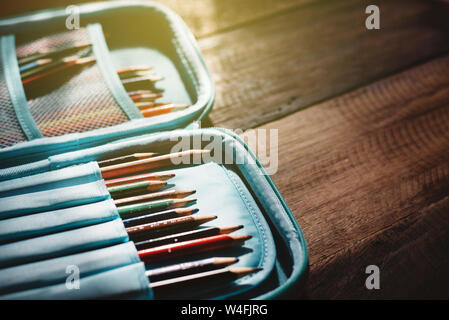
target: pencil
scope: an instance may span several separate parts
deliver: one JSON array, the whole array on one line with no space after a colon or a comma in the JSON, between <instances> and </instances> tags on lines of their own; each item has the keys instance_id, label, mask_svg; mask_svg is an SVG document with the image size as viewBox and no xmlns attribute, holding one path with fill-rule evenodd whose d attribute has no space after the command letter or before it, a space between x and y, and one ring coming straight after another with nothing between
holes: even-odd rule
<instances>
[{"instance_id":1,"label":"pencil","mask_svg":"<svg viewBox=\"0 0 449 320\"><path fill-rule=\"evenodd\" d=\"M217 216L195 216L189 215L186 216L170 219L139 225L126 228L127 233L133 240L144 237L147 239L157 237L171 233L183 231L193 229L203 224L211 221L217 218Z\"/></svg>"},{"instance_id":2,"label":"pencil","mask_svg":"<svg viewBox=\"0 0 449 320\"><path fill-rule=\"evenodd\" d=\"M72 46L62 47L64 48L54 49L42 50L36 53L22 57L18 57L18 63L21 65L38 59L54 57L67 56L90 46L91 44L88 42L81 42Z\"/></svg>"},{"instance_id":3,"label":"pencil","mask_svg":"<svg viewBox=\"0 0 449 320\"><path fill-rule=\"evenodd\" d=\"M176 294L183 293L195 294L195 288L213 287L217 285L217 283L227 283L262 270L262 268L231 267L224 268L197 273L158 281L150 283L149 287L153 289L154 293L157 298L163 297L165 295L173 295L174 291Z\"/></svg>"},{"instance_id":4,"label":"pencil","mask_svg":"<svg viewBox=\"0 0 449 320\"><path fill-rule=\"evenodd\" d=\"M158 156L146 159L140 160L119 164L104 167L100 169L103 178L105 179L118 177L140 172L152 169L163 167L169 165L173 165L174 162L179 162L182 164L190 164L192 163L191 159L196 155L202 158L203 154L210 153L211 150L206 149L204 150L190 150Z\"/></svg>"},{"instance_id":5,"label":"pencil","mask_svg":"<svg viewBox=\"0 0 449 320\"><path fill-rule=\"evenodd\" d=\"M62 70L75 66L81 66L95 61L95 57L76 58L75 60L73 56L69 58L63 59L65 61L55 63L55 64L50 63L46 65L40 66L42 67L32 69L26 72L22 76L22 84L27 84L31 82L61 71Z\"/></svg>"},{"instance_id":6,"label":"pencil","mask_svg":"<svg viewBox=\"0 0 449 320\"><path fill-rule=\"evenodd\" d=\"M177 277L185 276L190 274L203 272L225 267L234 264L240 260L234 257L214 257L198 260L185 262L177 264L161 267L146 271L145 275L149 278L151 282L159 281Z\"/></svg>"},{"instance_id":7,"label":"pencil","mask_svg":"<svg viewBox=\"0 0 449 320\"><path fill-rule=\"evenodd\" d=\"M23 65L19 67L20 74L21 73L37 67L48 64L48 63L52 62L52 59L48 58L46 59L39 59L29 63Z\"/></svg>"},{"instance_id":8,"label":"pencil","mask_svg":"<svg viewBox=\"0 0 449 320\"><path fill-rule=\"evenodd\" d=\"M197 208L177 208L175 209L167 210L140 216L126 219L123 219L123 224L124 222L125 227L129 227L154 222L186 216L194 214L200 210Z\"/></svg>"},{"instance_id":9,"label":"pencil","mask_svg":"<svg viewBox=\"0 0 449 320\"><path fill-rule=\"evenodd\" d=\"M151 77L157 76L157 75L149 73L148 71L138 70L134 70L136 71L131 71L124 73L120 73L119 76L121 80L133 78L144 77L150 76Z\"/></svg>"},{"instance_id":10,"label":"pencil","mask_svg":"<svg viewBox=\"0 0 449 320\"><path fill-rule=\"evenodd\" d=\"M151 263L184 256L194 254L225 248L242 244L245 241L252 237L249 235L233 235L223 234L214 236L176 243L151 248L137 251L141 260L147 263Z\"/></svg>"},{"instance_id":11,"label":"pencil","mask_svg":"<svg viewBox=\"0 0 449 320\"><path fill-rule=\"evenodd\" d=\"M136 182L142 181L155 180L162 180L164 181L172 178L175 177L175 173L146 173L148 174L143 174L118 178L113 179L105 180L105 183L107 187L119 185Z\"/></svg>"},{"instance_id":12,"label":"pencil","mask_svg":"<svg viewBox=\"0 0 449 320\"><path fill-rule=\"evenodd\" d=\"M193 190L165 190L167 191L154 192L135 196L118 199L114 200L115 205L118 206L146 201L167 198L174 199L183 198L193 194L197 191Z\"/></svg>"},{"instance_id":13,"label":"pencil","mask_svg":"<svg viewBox=\"0 0 449 320\"><path fill-rule=\"evenodd\" d=\"M157 211L178 208L190 205L195 203L197 199L164 199L162 200L158 200L136 204L121 206L117 208L119 214L121 218L125 219L142 215L150 213Z\"/></svg>"},{"instance_id":14,"label":"pencil","mask_svg":"<svg viewBox=\"0 0 449 320\"><path fill-rule=\"evenodd\" d=\"M128 95L131 96L142 94L148 94L155 93L151 90L145 89L146 90L141 89L139 90L137 90L127 91Z\"/></svg>"},{"instance_id":15,"label":"pencil","mask_svg":"<svg viewBox=\"0 0 449 320\"><path fill-rule=\"evenodd\" d=\"M160 107L168 105L172 105L170 103L162 102L154 103L156 102L135 102L135 105L141 110L156 107Z\"/></svg>"},{"instance_id":16,"label":"pencil","mask_svg":"<svg viewBox=\"0 0 449 320\"><path fill-rule=\"evenodd\" d=\"M159 81L163 79L163 77L156 75L145 75L147 76L142 76L124 79L122 79L122 84L126 86L127 85L135 84L143 82L151 82L153 83Z\"/></svg>"},{"instance_id":17,"label":"pencil","mask_svg":"<svg viewBox=\"0 0 449 320\"><path fill-rule=\"evenodd\" d=\"M141 250L169 244L198 239L217 235L224 234L228 234L240 229L244 227L240 224L239 226L227 227L206 227L165 236L136 242L135 243L137 250Z\"/></svg>"},{"instance_id":18,"label":"pencil","mask_svg":"<svg viewBox=\"0 0 449 320\"><path fill-rule=\"evenodd\" d=\"M142 109L141 112L144 117L151 117L169 113L184 110L190 106L188 105L182 105L171 104L167 105L149 108L145 109Z\"/></svg>"},{"instance_id":19,"label":"pencil","mask_svg":"<svg viewBox=\"0 0 449 320\"><path fill-rule=\"evenodd\" d=\"M164 181L154 180L148 181L142 181L126 184L119 185L110 187L107 188L109 192L114 199L119 198L125 197L146 191L155 191L160 189L166 186L168 182Z\"/></svg>"},{"instance_id":20,"label":"pencil","mask_svg":"<svg viewBox=\"0 0 449 320\"><path fill-rule=\"evenodd\" d=\"M160 93L148 93L146 94L130 95L130 98L135 102L152 102L159 98L163 97L164 96Z\"/></svg>"},{"instance_id":21,"label":"pencil","mask_svg":"<svg viewBox=\"0 0 449 320\"><path fill-rule=\"evenodd\" d=\"M140 66L130 66L122 68L116 69L116 72L120 75L131 73L138 71L147 71L152 69L152 67L150 66L146 66L142 65Z\"/></svg>"},{"instance_id":22,"label":"pencil","mask_svg":"<svg viewBox=\"0 0 449 320\"><path fill-rule=\"evenodd\" d=\"M121 163L133 161L149 158L154 156L158 154L155 153L134 153L134 154L117 157L109 159L103 160L96 162L98 163L100 167L105 166Z\"/></svg>"}]
</instances>

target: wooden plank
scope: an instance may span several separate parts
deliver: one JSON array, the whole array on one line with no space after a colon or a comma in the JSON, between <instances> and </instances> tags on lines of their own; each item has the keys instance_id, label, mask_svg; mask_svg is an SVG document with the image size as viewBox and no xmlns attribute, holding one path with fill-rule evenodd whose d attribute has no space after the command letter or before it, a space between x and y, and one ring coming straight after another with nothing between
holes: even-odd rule
<instances>
[{"instance_id":1,"label":"wooden plank","mask_svg":"<svg viewBox=\"0 0 449 320\"><path fill-rule=\"evenodd\" d=\"M416 0L377 0L381 10L381 29L368 31L365 27L365 8L369 1L351 0L319 1L239 28L199 40L199 44L214 78L217 91L216 102L210 116L214 126L245 129L258 126L359 86L363 85L446 51L449 45L447 41L448 31L437 23L437 10L432 2Z\"/></svg>"},{"instance_id":2,"label":"wooden plank","mask_svg":"<svg viewBox=\"0 0 449 320\"><path fill-rule=\"evenodd\" d=\"M449 55L437 59L265 125L261 129L279 129L279 168L273 178L302 227L310 249L310 276L306 292L310 298L375 298L449 297L449 64ZM364 289L365 267L372 264L381 268L381 291L371 291Z\"/></svg>"},{"instance_id":3,"label":"wooden plank","mask_svg":"<svg viewBox=\"0 0 449 320\"><path fill-rule=\"evenodd\" d=\"M187 1L183 0L158 0L157 2L164 4L180 15L197 38L209 36L227 30L231 30L258 20L273 16L287 10L292 10L317 0L225 0L191 0Z\"/></svg>"}]
</instances>

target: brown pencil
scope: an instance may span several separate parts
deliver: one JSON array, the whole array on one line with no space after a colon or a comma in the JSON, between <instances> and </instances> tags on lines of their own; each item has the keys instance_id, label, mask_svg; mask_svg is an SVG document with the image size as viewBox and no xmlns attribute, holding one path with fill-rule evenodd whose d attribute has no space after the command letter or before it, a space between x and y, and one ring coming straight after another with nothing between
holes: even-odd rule
<instances>
[{"instance_id":1,"label":"brown pencil","mask_svg":"<svg viewBox=\"0 0 449 320\"><path fill-rule=\"evenodd\" d=\"M160 199L167 198L174 199L183 198L193 194L197 191L193 190L165 190L167 191L154 192L125 198L119 199L114 200L115 205L120 206L122 205L135 203L145 201Z\"/></svg>"},{"instance_id":2,"label":"brown pencil","mask_svg":"<svg viewBox=\"0 0 449 320\"><path fill-rule=\"evenodd\" d=\"M176 163L183 164L192 164L192 157L198 156L201 161L203 155L211 152L211 150L206 149L204 150L190 150L153 157L146 159L118 164L104 167L100 169L103 178L105 179L128 175L130 174L158 168Z\"/></svg>"},{"instance_id":3,"label":"brown pencil","mask_svg":"<svg viewBox=\"0 0 449 320\"><path fill-rule=\"evenodd\" d=\"M172 178L175 177L175 173L146 173L148 174L143 174L112 179L106 180L105 179L105 183L107 187L113 186L131 183L142 181L159 180L160 180L164 181Z\"/></svg>"},{"instance_id":4,"label":"brown pencil","mask_svg":"<svg viewBox=\"0 0 449 320\"><path fill-rule=\"evenodd\" d=\"M193 229L203 224L211 221L217 218L217 216L204 216L189 215L181 217L170 219L139 225L126 228L127 233L134 239L137 237L141 237L143 236L147 238L158 236L164 233L165 234L169 232L174 233L183 230Z\"/></svg>"},{"instance_id":5,"label":"brown pencil","mask_svg":"<svg viewBox=\"0 0 449 320\"><path fill-rule=\"evenodd\" d=\"M158 154L156 153L134 153L134 154L122 156L104 160L98 161L99 166L102 167L121 163L139 160L146 159L154 156Z\"/></svg>"}]
</instances>

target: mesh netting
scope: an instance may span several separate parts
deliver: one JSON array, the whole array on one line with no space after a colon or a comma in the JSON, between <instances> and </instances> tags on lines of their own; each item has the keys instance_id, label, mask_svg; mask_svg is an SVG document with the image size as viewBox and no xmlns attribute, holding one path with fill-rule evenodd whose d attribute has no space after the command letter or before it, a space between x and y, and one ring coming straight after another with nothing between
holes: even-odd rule
<instances>
[{"instance_id":1,"label":"mesh netting","mask_svg":"<svg viewBox=\"0 0 449 320\"><path fill-rule=\"evenodd\" d=\"M13 145L19 142L27 140L23 132L17 120L15 112L13 108L5 81L4 76L2 64L0 62L0 130L0 148L5 148Z\"/></svg>"},{"instance_id":2,"label":"mesh netting","mask_svg":"<svg viewBox=\"0 0 449 320\"><path fill-rule=\"evenodd\" d=\"M103 79L98 67L95 63L87 66L73 68L64 74L63 79L58 75L35 80L38 84L25 85L25 91L27 95L29 107L34 120L44 136L57 136L77 132L81 132L110 126L125 122L129 119L115 101ZM17 48L17 54L21 56L29 54L48 47L54 48L65 47L80 42L88 41L88 35L85 27L78 30L65 32L43 38L21 46Z\"/></svg>"}]
</instances>

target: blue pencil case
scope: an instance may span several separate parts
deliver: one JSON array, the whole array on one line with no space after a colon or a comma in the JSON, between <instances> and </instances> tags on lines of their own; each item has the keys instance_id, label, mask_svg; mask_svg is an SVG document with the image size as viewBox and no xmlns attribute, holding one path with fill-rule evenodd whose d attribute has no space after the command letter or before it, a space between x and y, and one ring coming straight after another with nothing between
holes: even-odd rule
<instances>
[{"instance_id":1,"label":"blue pencil case","mask_svg":"<svg viewBox=\"0 0 449 320\"><path fill-rule=\"evenodd\" d=\"M149 2L109 2L79 5L80 29L66 30L67 12L62 9L49 10L0 20L0 87L1 109L4 120L0 137L0 299L160 299L157 290L153 290L146 271L163 266L215 256L239 257L234 267L261 267L261 271L231 282L199 287L186 293L177 290L164 294L163 299L263 299L286 298L300 290L305 279L308 261L306 242L297 221L257 157L240 137L229 130L216 128L199 129L199 123L211 108L214 100L214 87L209 73L190 31L176 14L161 5ZM192 162L170 163L166 167L148 171L175 173L168 182L180 190L194 189L198 214L216 215L217 219L207 223L202 227L243 225L235 234L252 235L243 245L161 262L141 261L134 240L129 234L105 183L99 161L138 152L171 153L188 149L204 149L212 152ZM83 41L90 42L96 62L62 82L49 82L44 89L33 91L22 84L17 56L27 55L45 45L64 46ZM170 102L192 105L185 110L145 119L128 95L116 71L131 64L150 64L165 78L158 85ZM67 280L71 270L77 270L79 278L77 288L68 288Z\"/></svg>"}]
</instances>

